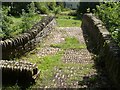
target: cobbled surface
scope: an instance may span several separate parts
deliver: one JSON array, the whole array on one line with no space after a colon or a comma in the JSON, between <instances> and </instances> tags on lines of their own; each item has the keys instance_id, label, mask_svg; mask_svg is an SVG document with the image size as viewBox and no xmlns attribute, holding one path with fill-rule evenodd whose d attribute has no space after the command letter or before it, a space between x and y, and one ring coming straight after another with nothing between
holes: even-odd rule
<instances>
[{"instance_id":1,"label":"cobbled surface","mask_svg":"<svg viewBox=\"0 0 120 90\"><path fill-rule=\"evenodd\" d=\"M99 88L106 87L110 87L110 84L107 82L109 82L105 74L103 73L99 73L95 67L94 60L92 60L92 54L86 49L88 48L83 48L85 49L69 49L65 50L64 54L61 60L61 62L63 62L64 67L61 68L60 66L54 66L54 68L52 71L53 74L52 74L51 78L47 79L46 80L47 74L47 72L43 80L41 86L40 84L40 88L88 88L101 87ZM58 44L64 42L66 37L76 37L79 41L81 44L85 44L85 39L84 41L83 33L80 27L57 27L55 30L51 31L51 33L47 36L43 42L43 47L37 52L37 56L42 57L44 56L56 54L58 52L62 50L59 48L54 48L49 46L52 44Z\"/></svg>"}]
</instances>

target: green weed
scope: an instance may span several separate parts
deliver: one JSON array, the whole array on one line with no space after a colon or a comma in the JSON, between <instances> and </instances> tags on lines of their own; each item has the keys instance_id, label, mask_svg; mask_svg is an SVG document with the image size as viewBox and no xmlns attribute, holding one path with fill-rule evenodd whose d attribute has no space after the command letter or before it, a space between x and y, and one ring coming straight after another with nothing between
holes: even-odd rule
<instances>
[{"instance_id":1,"label":"green weed","mask_svg":"<svg viewBox=\"0 0 120 90\"><path fill-rule=\"evenodd\" d=\"M65 37L65 42L64 43L56 44L52 44L51 47L55 47L65 49L81 49L86 48L86 45L84 44L80 44L78 40L74 37L70 38L72 37L67 37L66 39Z\"/></svg>"}]
</instances>

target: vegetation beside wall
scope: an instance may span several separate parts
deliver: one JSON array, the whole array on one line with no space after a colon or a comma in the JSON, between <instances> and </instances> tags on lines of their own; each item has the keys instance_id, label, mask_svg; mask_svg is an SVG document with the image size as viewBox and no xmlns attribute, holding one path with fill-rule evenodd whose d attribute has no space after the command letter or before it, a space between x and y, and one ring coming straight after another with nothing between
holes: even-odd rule
<instances>
[{"instance_id":1,"label":"vegetation beside wall","mask_svg":"<svg viewBox=\"0 0 120 90\"><path fill-rule=\"evenodd\" d=\"M102 21L105 25L111 34L112 36L119 45L120 47L120 2L105 2L107 3L102 3L98 6L97 7L96 12L95 10L95 14L99 19L103 20Z\"/></svg>"},{"instance_id":2,"label":"vegetation beside wall","mask_svg":"<svg viewBox=\"0 0 120 90\"><path fill-rule=\"evenodd\" d=\"M20 57L20 56L25 54L27 52L33 50L38 43L42 41L41 40L51 31L49 30L52 30L56 24L55 19L54 21L54 17L46 17L44 18L39 22L34 25L28 32L24 33L13 38L8 39L1 41L0 40L0 44L2 47L2 59L4 60L8 60L12 59L16 57Z\"/></svg>"},{"instance_id":3,"label":"vegetation beside wall","mask_svg":"<svg viewBox=\"0 0 120 90\"><path fill-rule=\"evenodd\" d=\"M3 4L2 9L2 30L0 32L0 36L3 40L9 38L13 37L26 31L30 29L36 22L40 21L41 17L35 12L35 7L34 3L30 3L29 5L28 3L28 12L25 11L25 9L22 9L22 14L20 15L16 15L14 16L8 13L11 12L11 7L5 6Z\"/></svg>"},{"instance_id":4,"label":"vegetation beside wall","mask_svg":"<svg viewBox=\"0 0 120 90\"><path fill-rule=\"evenodd\" d=\"M77 10L77 14L80 15L78 14L83 14L89 12L94 13L101 21L102 19L102 21L105 25L108 30L111 34L114 39L118 44L120 47L120 12L119 14L120 10L120 2L100 2L102 3L98 2L80 2L79 6Z\"/></svg>"},{"instance_id":5,"label":"vegetation beside wall","mask_svg":"<svg viewBox=\"0 0 120 90\"><path fill-rule=\"evenodd\" d=\"M2 30L0 30L0 38L2 38L2 40L8 39L9 38L14 37L19 34L23 33L30 29L35 23L41 20L41 16L39 14L55 15L59 14L63 9L64 11L64 6L63 2L58 2L60 3L56 2L6 2L2 3L2 26L1 24Z\"/></svg>"}]
</instances>

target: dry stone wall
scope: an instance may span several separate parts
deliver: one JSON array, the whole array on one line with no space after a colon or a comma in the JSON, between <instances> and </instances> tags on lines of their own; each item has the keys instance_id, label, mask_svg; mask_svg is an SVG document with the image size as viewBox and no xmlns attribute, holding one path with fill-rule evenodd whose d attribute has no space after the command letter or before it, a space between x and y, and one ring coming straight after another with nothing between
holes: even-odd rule
<instances>
[{"instance_id":1,"label":"dry stone wall","mask_svg":"<svg viewBox=\"0 0 120 90\"><path fill-rule=\"evenodd\" d=\"M39 22L32 27L31 30L30 30L27 32L22 34L17 37L4 40L5 41L0 41L0 45L2 46L2 57L3 61L5 59L12 59L12 58L20 56L29 51L35 48L35 47L42 39L44 37L53 29L56 23L54 17L51 16L47 17L49 16L45 17Z\"/></svg>"},{"instance_id":2,"label":"dry stone wall","mask_svg":"<svg viewBox=\"0 0 120 90\"><path fill-rule=\"evenodd\" d=\"M120 88L120 48L114 41L108 31L103 24L102 21L101 21L94 16L95 15L89 14L84 14L82 22L82 27L83 31L86 31L87 32L89 37L90 37L92 42L93 42L93 45L96 51L98 51L95 53L101 57L99 59L103 62L107 72L109 77L111 80L116 86L116 87Z\"/></svg>"},{"instance_id":3,"label":"dry stone wall","mask_svg":"<svg viewBox=\"0 0 120 90\"><path fill-rule=\"evenodd\" d=\"M37 66L35 66L37 65L29 62L23 61L16 62L18 61L10 61L4 60L0 60L0 65L1 63L0 67L2 70L2 82L3 84L13 82L17 83L15 82L22 82L20 83L27 81L27 82L31 82L35 81L36 77L37 79L40 73L40 71L39 71Z\"/></svg>"}]
</instances>

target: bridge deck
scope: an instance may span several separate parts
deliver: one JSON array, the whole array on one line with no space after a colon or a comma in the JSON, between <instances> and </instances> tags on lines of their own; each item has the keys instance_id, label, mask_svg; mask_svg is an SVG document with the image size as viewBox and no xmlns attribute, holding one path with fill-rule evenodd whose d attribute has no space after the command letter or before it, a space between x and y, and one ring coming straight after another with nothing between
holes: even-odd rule
<instances>
[{"instance_id":1,"label":"bridge deck","mask_svg":"<svg viewBox=\"0 0 120 90\"><path fill-rule=\"evenodd\" d=\"M86 44L87 42L85 38L88 35L84 34L80 27L57 27L56 29L52 30L50 34L44 39L40 49L37 49L32 55L34 54L38 56L35 56L41 59L41 58L49 56L49 57L55 55L60 52L63 51L61 59L57 63L53 64L51 69L49 72L49 69L41 70L41 73L40 78L36 83L36 84L31 87L48 88L64 88L68 87L70 88L74 88L95 87L110 87L110 84L108 79L103 71L99 70L95 67L95 63L93 59L94 56L95 55L89 52L87 47L85 47L81 49L67 49L63 50L62 48L54 47L53 47L50 45L59 44L65 42L65 38L70 37L74 37L79 40L79 43L83 46L87 46ZM38 67L43 64L45 64L41 61L37 61L37 63ZM25 59L29 59L30 55ZM31 60L34 61L35 63L35 60Z\"/></svg>"}]
</instances>

